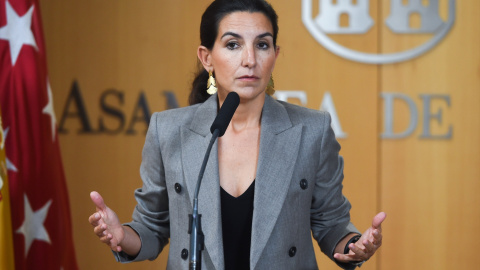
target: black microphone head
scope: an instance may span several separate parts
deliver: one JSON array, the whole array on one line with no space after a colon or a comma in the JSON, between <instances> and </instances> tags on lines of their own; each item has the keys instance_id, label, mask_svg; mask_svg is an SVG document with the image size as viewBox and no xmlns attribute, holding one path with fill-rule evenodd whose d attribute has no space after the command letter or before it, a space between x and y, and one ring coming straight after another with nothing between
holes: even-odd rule
<instances>
[{"instance_id":1,"label":"black microphone head","mask_svg":"<svg viewBox=\"0 0 480 270\"><path fill-rule=\"evenodd\" d=\"M230 92L227 96L221 108L210 129L212 133L217 129L219 130L219 137L223 136L240 102L239 95L235 92Z\"/></svg>"}]
</instances>

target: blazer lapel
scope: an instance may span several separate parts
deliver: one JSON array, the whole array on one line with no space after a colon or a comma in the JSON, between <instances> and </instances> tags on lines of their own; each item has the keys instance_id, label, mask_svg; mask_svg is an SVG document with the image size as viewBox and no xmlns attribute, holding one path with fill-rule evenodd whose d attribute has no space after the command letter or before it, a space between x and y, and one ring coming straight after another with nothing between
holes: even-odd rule
<instances>
[{"instance_id":1,"label":"blazer lapel","mask_svg":"<svg viewBox=\"0 0 480 270\"><path fill-rule=\"evenodd\" d=\"M250 255L250 268L254 269L261 255L270 236L284 202L290 183L298 154L302 131L302 125L293 126L285 108L267 95L262 114L259 161L255 184L254 207L252 226L252 239Z\"/></svg>"},{"instance_id":2,"label":"blazer lapel","mask_svg":"<svg viewBox=\"0 0 480 270\"><path fill-rule=\"evenodd\" d=\"M205 237L205 247L216 269L224 269L223 250L221 219L220 194L217 141L212 148L202 181L199 193L199 212L202 216L202 227ZM199 106L190 125L182 127L181 137L182 147L182 160L184 171L184 176L191 204L193 203L193 199L197 183L198 175L209 143L211 139L210 127L217 114L217 99L216 95L212 95L209 99Z\"/></svg>"}]
</instances>

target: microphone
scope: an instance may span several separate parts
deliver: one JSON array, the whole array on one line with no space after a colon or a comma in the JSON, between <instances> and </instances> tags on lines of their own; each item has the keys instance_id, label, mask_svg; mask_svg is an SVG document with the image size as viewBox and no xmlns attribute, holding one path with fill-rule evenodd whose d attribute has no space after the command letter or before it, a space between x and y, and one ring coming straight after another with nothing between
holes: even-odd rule
<instances>
[{"instance_id":1,"label":"microphone","mask_svg":"<svg viewBox=\"0 0 480 270\"><path fill-rule=\"evenodd\" d=\"M217 128L219 131L219 136L217 137L222 137L224 134L240 102L239 95L235 92L230 92L227 96L221 108L210 129L212 135Z\"/></svg>"},{"instance_id":2,"label":"microphone","mask_svg":"<svg viewBox=\"0 0 480 270\"><path fill-rule=\"evenodd\" d=\"M190 235L190 254L189 270L201 270L201 252L204 248L204 235L201 226L201 215L198 214L198 198L199 190L205 169L213 144L217 138L223 136L240 102L239 95L235 92L230 92L227 96L214 121L210 129L212 136L203 161L199 174L193 201L193 213L189 217L189 228L188 232Z\"/></svg>"}]
</instances>

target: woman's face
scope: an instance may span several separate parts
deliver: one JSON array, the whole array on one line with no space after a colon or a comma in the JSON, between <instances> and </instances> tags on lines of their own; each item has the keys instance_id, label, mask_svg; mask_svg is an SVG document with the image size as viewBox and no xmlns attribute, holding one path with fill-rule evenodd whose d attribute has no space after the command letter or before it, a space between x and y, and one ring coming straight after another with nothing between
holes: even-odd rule
<instances>
[{"instance_id":1,"label":"woman's face","mask_svg":"<svg viewBox=\"0 0 480 270\"><path fill-rule=\"evenodd\" d=\"M279 50L273 46L273 28L271 22L263 13L257 12L252 13L248 12L235 12L225 16L220 22L217 37L212 50L209 53L209 59L211 64L211 68L214 72L218 90L219 98L225 97L231 91L237 92L243 101L254 99L260 95L263 100L263 95L271 76Z\"/></svg>"}]
</instances>

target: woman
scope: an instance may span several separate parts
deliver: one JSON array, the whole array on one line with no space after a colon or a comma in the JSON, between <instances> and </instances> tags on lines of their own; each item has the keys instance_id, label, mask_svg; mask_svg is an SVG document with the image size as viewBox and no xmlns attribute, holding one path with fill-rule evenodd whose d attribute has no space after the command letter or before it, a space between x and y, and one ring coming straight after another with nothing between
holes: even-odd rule
<instances>
[{"instance_id":1,"label":"woman","mask_svg":"<svg viewBox=\"0 0 480 270\"><path fill-rule=\"evenodd\" d=\"M342 194L343 160L338 154L340 148L330 127L329 114L276 101L267 94L272 92L272 74L279 51L276 42L278 30L276 12L264 0L215 0L202 15L201 42L197 54L204 69L195 79L190 99L193 106L153 114L142 155L141 174L144 186L135 192L137 203L132 222L122 225L112 210L107 207L98 192L92 192L91 197L98 209L89 219L101 241L113 250L118 261L125 262L155 259L171 237L167 269L188 269L188 215L192 210L192 199L202 159L210 138L209 128L228 92L235 91L240 95L240 104L225 134L214 146L199 194L199 206L205 238L205 248L202 259L202 269L318 269L310 236L311 232L325 254L345 269L353 269L358 264L370 258L381 245L381 226L386 214L380 213L374 219L372 225L362 236L349 221L350 204ZM206 90L207 80L209 85L208 94Z\"/></svg>"}]
</instances>

